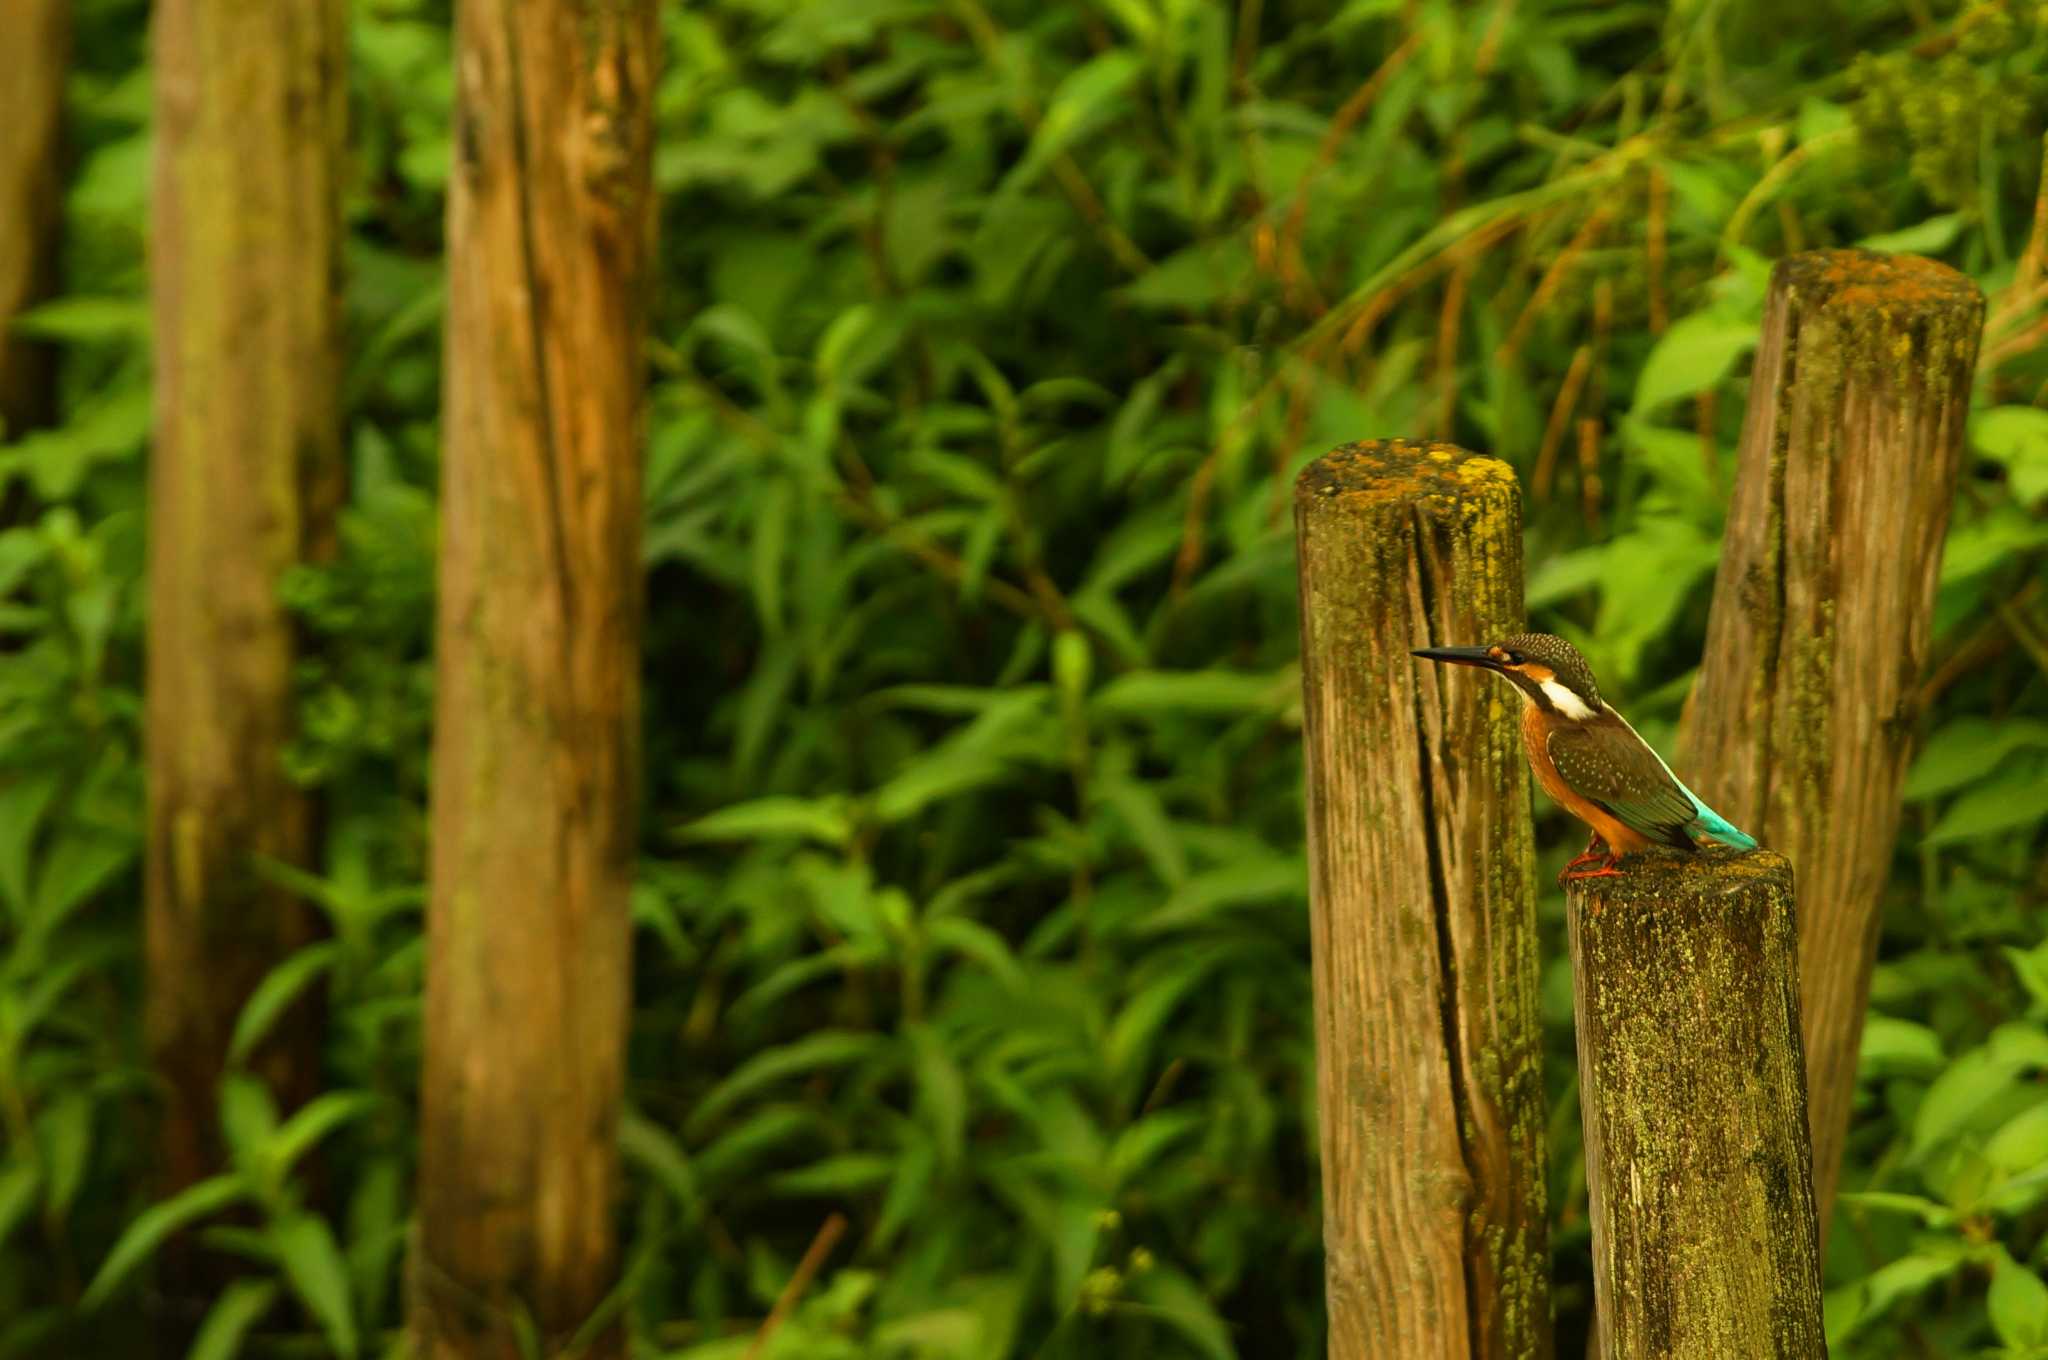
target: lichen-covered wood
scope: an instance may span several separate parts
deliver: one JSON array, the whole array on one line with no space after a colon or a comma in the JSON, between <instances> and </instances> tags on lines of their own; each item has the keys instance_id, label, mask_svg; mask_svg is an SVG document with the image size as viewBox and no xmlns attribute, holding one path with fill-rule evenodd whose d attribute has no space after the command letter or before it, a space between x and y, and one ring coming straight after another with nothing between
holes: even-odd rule
<instances>
[{"instance_id":1,"label":"lichen-covered wood","mask_svg":"<svg viewBox=\"0 0 2048 1360\"><path fill-rule=\"evenodd\" d=\"M339 420L339 168L345 116L343 0L255 6L239 0L158 0L153 13L154 164L150 275L154 331L155 413L148 488L146 1039L164 1092L158 1174L173 1189L225 1168L216 1119L221 1071L234 1022L255 984L315 933L312 908L259 873L259 857L303 865L313 851L313 805L287 776L282 755L294 729L294 621L279 599L279 579L291 565L329 553L344 477ZM318 1087L318 1034L303 1008L275 1030L254 1064L287 1111ZM207 1288L173 1247L170 1293Z\"/></svg>"},{"instance_id":2,"label":"lichen-covered wood","mask_svg":"<svg viewBox=\"0 0 2048 1360\"><path fill-rule=\"evenodd\" d=\"M412 1267L412 1353L422 1360L510 1360L528 1352L606 1360L625 1349L618 1321L593 1317L617 1281L617 1140L630 995L628 900L636 839L645 311L652 238L651 86L658 47L653 0L467 0L457 8L455 164L449 203L449 283L428 944L417 1241Z\"/></svg>"},{"instance_id":3,"label":"lichen-covered wood","mask_svg":"<svg viewBox=\"0 0 2048 1360\"><path fill-rule=\"evenodd\" d=\"M1785 858L1763 850L1743 856L1633 856L1622 877L1584 879L1568 885L1568 928L1574 976L1581 1101L1592 1226L1599 1352L1607 1360L1815 1360L1826 1355L1799 1029L1793 876Z\"/></svg>"},{"instance_id":4,"label":"lichen-covered wood","mask_svg":"<svg viewBox=\"0 0 2048 1360\"><path fill-rule=\"evenodd\" d=\"M1916 722L1915 697L1929 647L1939 566L1959 465L1984 304L1976 287L1959 272L1917 257L1844 250L1795 254L1774 270L1713 603L1702 676L1691 711L1683 767L1700 795L1791 860L1800 874L1803 1005L1817 1196L1825 1230L1850 1112L1883 891L1899 819L1901 786Z\"/></svg>"},{"instance_id":5,"label":"lichen-covered wood","mask_svg":"<svg viewBox=\"0 0 2048 1360\"><path fill-rule=\"evenodd\" d=\"M1410 648L1493 638L1521 627L1522 567L1519 489L1506 464L1447 445L1391 441L1343 446L1312 464L1296 483L1312 927L1330 1356L1545 1358L1552 1353L1547 1243L1544 1118L1528 789L1510 694L1488 676L1418 663Z\"/></svg>"},{"instance_id":6,"label":"lichen-covered wood","mask_svg":"<svg viewBox=\"0 0 2048 1360\"><path fill-rule=\"evenodd\" d=\"M15 318L47 296L55 285L58 232L63 198L60 171L63 91L69 56L72 0L7 0L0 4L0 440L10 439L47 418L52 408L53 362L49 348L12 332Z\"/></svg>"}]
</instances>

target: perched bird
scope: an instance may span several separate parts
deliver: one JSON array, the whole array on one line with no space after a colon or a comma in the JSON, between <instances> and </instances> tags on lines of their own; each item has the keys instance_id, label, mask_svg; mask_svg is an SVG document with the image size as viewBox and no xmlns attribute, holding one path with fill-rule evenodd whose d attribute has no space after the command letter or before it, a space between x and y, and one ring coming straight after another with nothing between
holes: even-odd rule
<instances>
[{"instance_id":1,"label":"perched bird","mask_svg":"<svg viewBox=\"0 0 2048 1360\"><path fill-rule=\"evenodd\" d=\"M1564 808L1593 829L1587 849L1566 866L1565 878L1619 876L1617 860L1657 843L1695 852L1701 839L1742 850L1756 849L1756 840L1733 826L1689 790L1622 716L1600 698L1592 672L1574 646L1557 636L1524 632L1487 646L1427 648L1411 654L1432 661L1481 667L1503 676L1528 699L1521 726L1528 759L1541 786ZM1579 867L1601 859L1597 870Z\"/></svg>"}]
</instances>

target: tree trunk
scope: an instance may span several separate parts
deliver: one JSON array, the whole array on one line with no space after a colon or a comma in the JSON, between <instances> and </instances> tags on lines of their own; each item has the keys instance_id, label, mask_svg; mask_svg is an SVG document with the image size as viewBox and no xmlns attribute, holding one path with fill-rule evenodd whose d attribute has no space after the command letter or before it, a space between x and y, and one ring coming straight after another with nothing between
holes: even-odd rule
<instances>
[{"instance_id":1,"label":"tree trunk","mask_svg":"<svg viewBox=\"0 0 2048 1360\"><path fill-rule=\"evenodd\" d=\"M1930 644L1939 565L1958 472L1983 307L1981 296L1965 276L1928 260L1863 251L1823 251L1791 256L1774 270L1700 679L1689 720L1686 763L1692 785L1715 807L1791 859L1801 876L1800 951L1816 1196L1825 1233L1849 1120L1883 892L1899 820L1901 787L1916 724L1915 697Z\"/></svg>"},{"instance_id":2,"label":"tree trunk","mask_svg":"<svg viewBox=\"0 0 2048 1360\"><path fill-rule=\"evenodd\" d=\"M544 1355L561 1353L614 1284L618 1121L630 994L628 890L634 860L639 698L642 347L652 232L650 99L656 41L652 0L468 0L458 8L456 162L449 207L450 272L432 821L433 841L419 1195L421 1229L413 1276L414 1351L423 1360L519 1356L521 1328L536 1328ZM588 1357L622 1354L617 1327L598 1326Z\"/></svg>"},{"instance_id":3,"label":"tree trunk","mask_svg":"<svg viewBox=\"0 0 2048 1360\"><path fill-rule=\"evenodd\" d=\"M1818 1359L1824 1355L1817 1228L1811 1188L1798 1008L1798 970L1792 872L1782 856L1760 851L1737 859L1645 857L1619 877L1574 881L1567 892L1600 1353L1607 1360Z\"/></svg>"},{"instance_id":4,"label":"tree trunk","mask_svg":"<svg viewBox=\"0 0 2048 1360\"><path fill-rule=\"evenodd\" d=\"M1528 787L1514 713L1485 675L1413 661L1409 649L1436 643L1473 643L1516 631L1522 614L1520 493L1507 465L1449 446L1390 441L1342 447L1309 466L1296 486L1314 975L1330 1356L1522 1360L1552 1354L1548 1267L1543 1092Z\"/></svg>"},{"instance_id":5,"label":"tree trunk","mask_svg":"<svg viewBox=\"0 0 2048 1360\"><path fill-rule=\"evenodd\" d=\"M221 1168L216 1093L232 1024L257 980L314 934L310 907L259 875L256 856L305 865L312 850L311 802L287 778L280 754L293 728L294 626L276 594L281 572L330 550L343 478L337 410L339 214L336 176L344 122L343 0L256 6L237 0L158 0L153 17L156 128L151 267L155 341L155 434L150 468L147 711L149 830L146 870L147 1040L167 1089L160 1157L169 1189ZM317 1082L317 1035L302 1008L254 1063L288 1109Z\"/></svg>"},{"instance_id":6,"label":"tree trunk","mask_svg":"<svg viewBox=\"0 0 2048 1360\"><path fill-rule=\"evenodd\" d=\"M71 0L7 0L0 8L0 137L0 442L48 420L53 410L54 363L50 348L11 333L18 315L47 297L55 288L62 189L60 170L63 87L69 61Z\"/></svg>"}]
</instances>

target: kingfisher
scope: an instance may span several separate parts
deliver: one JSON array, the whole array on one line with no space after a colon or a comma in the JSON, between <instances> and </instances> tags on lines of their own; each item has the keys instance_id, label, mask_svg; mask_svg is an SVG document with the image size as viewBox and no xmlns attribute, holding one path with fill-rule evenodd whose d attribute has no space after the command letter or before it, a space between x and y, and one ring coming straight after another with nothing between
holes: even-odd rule
<instances>
[{"instance_id":1,"label":"kingfisher","mask_svg":"<svg viewBox=\"0 0 2048 1360\"><path fill-rule=\"evenodd\" d=\"M1536 778L1548 794L1593 831L1587 849L1565 866L1564 879L1622 876L1616 864L1623 857L1659 844L1695 853L1704 841L1741 850L1756 849L1758 842L1728 822L1688 789L1618 711L1602 700L1590 668L1572 644L1554 635L1522 632L1486 646L1426 648L1412 652L1414 656L1441 663L1476 666L1502 676L1526 697L1521 729L1527 756Z\"/></svg>"}]
</instances>

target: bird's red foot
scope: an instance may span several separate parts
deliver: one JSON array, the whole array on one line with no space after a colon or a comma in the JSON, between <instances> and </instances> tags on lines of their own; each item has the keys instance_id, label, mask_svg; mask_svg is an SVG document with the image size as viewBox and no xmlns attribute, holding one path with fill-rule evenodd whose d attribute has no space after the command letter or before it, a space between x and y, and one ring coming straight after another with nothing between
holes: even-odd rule
<instances>
[{"instance_id":1,"label":"bird's red foot","mask_svg":"<svg viewBox=\"0 0 2048 1360\"><path fill-rule=\"evenodd\" d=\"M1586 870L1567 870L1560 874L1560 881L1575 881L1606 877L1620 877L1627 876L1610 861L1599 868Z\"/></svg>"},{"instance_id":2,"label":"bird's red foot","mask_svg":"<svg viewBox=\"0 0 2048 1360\"><path fill-rule=\"evenodd\" d=\"M1608 850L1604 841L1596 834L1590 839L1586 849L1567 863L1564 867L1566 872L1577 869L1583 865L1608 856Z\"/></svg>"}]
</instances>

